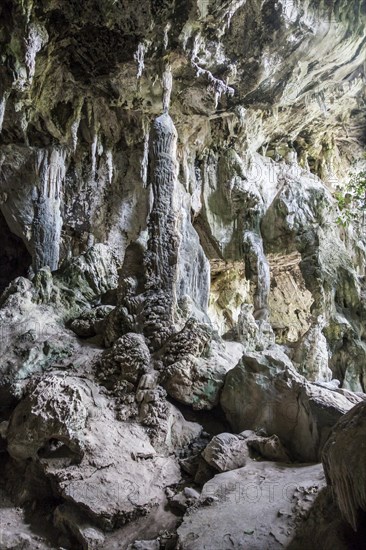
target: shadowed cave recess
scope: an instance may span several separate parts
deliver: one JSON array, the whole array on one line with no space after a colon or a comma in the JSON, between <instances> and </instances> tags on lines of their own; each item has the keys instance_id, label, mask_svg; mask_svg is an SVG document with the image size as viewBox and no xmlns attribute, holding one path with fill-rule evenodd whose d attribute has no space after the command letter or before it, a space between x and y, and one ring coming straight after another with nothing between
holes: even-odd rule
<instances>
[{"instance_id":1,"label":"shadowed cave recess","mask_svg":"<svg viewBox=\"0 0 366 550\"><path fill-rule=\"evenodd\" d=\"M349 180L363 180L366 169L366 0L148 0L141 2L122 0L3 0L0 11L0 549L58 550L293 550L364 549L366 502L366 238L364 225L351 218L343 225L339 220L354 206L347 192Z\"/></svg>"},{"instance_id":2,"label":"shadowed cave recess","mask_svg":"<svg viewBox=\"0 0 366 550\"><path fill-rule=\"evenodd\" d=\"M0 291L3 292L10 282L15 278L22 276L26 276L32 261L31 257L21 239L11 232L5 220L4 216L0 213L0 230L1 242L0 263L1 267L0 278Z\"/></svg>"}]
</instances>

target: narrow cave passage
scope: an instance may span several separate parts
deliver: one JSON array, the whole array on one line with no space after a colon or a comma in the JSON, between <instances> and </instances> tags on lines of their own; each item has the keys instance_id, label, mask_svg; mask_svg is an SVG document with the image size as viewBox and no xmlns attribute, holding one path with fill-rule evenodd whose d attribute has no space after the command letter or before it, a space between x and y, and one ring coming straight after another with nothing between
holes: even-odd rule
<instances>
[{"instance_id":1,"label":"narrow cave passage","mask_svg":"<svg viewBox=\"0 0 366 550\"><path fill-rule=\"evenodd\" d=\"M5 219L1 211L0 214L0 292L1 294L11 281L17 277L22 276L26 276L28 268L31 264L32 260L30 255L21 239L11 232Z\"/></svg>"}]
</instances>

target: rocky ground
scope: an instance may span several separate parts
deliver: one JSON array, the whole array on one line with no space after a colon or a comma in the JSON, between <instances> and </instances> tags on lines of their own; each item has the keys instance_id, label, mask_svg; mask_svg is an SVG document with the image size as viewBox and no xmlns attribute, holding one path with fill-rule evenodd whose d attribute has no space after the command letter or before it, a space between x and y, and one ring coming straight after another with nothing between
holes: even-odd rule
<instances>
[{"instance_id":1,"label":"rocky ground","mask_svg":"<svg viewBox=\"0 0 366 550\"><path fill-rule=\"evenodd\" d=\"M129 315L117 299L117 306L97 305L82 310L87 295L100 284L106 296L116 287L115 264L105 262L106 247L98 246L69 267L79 275L71 293L65 282L71 271L52 275L45 269L32 281L19 277L3 293L1 315L8 325L7 345L4 349L3 404L1 430L2 458L2 543L4 548L141 548L221 549L226 548L309 548L308 521L316 534L320 531L326 544L332 544L329 532L322 533L329 518L317 508L327 489L320 457L325 444L326 473L333 486L349 477L336 462L342 450L334 454L328 438L331 430L364 404L365 395L338 387L338 382L309 381L297 371L291 358L295 353L275 342L269 323L264 333L261 324L246 316L236 341L222 340L209 324L190 318L180 321L182 328L172 333L162 347L143 333L128 332L116 338L112 346L106 349L103 342ZM340 513L357 529L357 511L364 508L364 497L351 480L335 491L335 501L340 500L339 525L347 530ZM67 321L70 312L81 308L81 314ZM348 548L347 544L337 535L338 548ZM356 454L354 472L363 467ZM80 264L89 269L77 273ZM250 321L252 332L244 330ZM116 290L124 288L123 278ZM362 470L356 480L364 478Z\"/></svg>"}]
</instances>

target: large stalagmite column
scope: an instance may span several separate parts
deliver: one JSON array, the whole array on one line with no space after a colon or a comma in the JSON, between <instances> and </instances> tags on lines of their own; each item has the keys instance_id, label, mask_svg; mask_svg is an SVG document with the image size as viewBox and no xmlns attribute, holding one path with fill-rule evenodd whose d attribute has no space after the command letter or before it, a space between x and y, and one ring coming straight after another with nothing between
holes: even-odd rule
<instances>
[{"instance_id":1,"label":"large stalagmite column","mask_svg":"<svg viewBox=\"0 0 366 550\"><path fill-rule=\"evenodd\" d=\"M148 226L149 232L148 249L145 262L146 274L146 298L144 308L144 331L150 342L152 348L158 349L166 340L173 331L173 318L176 301L175 287L177 278L179 240L178 227L179 205L177 199L178 171L178 164L176 158L177 134L174 124L169 114L165 113L154 121L151 137L150 156L150 179L154 198Z\"/></svg>"},{"instance_id":2,"label":"large stalagmite column","mask_svg":"<svg viewBox=\"0 0 366 550\"><path fill-rule=\"evenodd\" d=\"M137 280L137 274L127 276L120 282L118 306L110 316L105 333L105 340L108 346L122 335L132 331L143 333L149 343L151 351L160 349L172 334L182 329L189 317L193 317L202 322L208 322L207 309L210 281L209 263L205 255L191 220L191 197L178 180L179 166L177 159L177 146L178 136L173 121L167 112L154 120L149 135L148 175L147 182L151 189L152 205L148 222L148 239L143 261L143 274L140 273L140 284ZM126 266L130 260L125 256Z\"/></svg>"}]
</instances>

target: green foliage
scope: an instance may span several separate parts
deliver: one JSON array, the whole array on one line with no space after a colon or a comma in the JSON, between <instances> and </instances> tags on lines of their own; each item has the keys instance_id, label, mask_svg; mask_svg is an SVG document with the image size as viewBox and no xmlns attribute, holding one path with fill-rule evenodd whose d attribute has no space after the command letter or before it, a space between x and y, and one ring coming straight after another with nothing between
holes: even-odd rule
<instances>
[{"instance_id":1,"label":"green foliage","mask_svg":"<svg viewBox=\"0 0 366 550\"><path fill-rule=\"evenodd\" d=\"M348 184L342 190L335 193L335 197L337 201L340 214L337 219L337 223L345 227L351 224L358 228L365 227L366 213L366 171L363 171L352 177Z\"/></svg>"}]
</instances>

